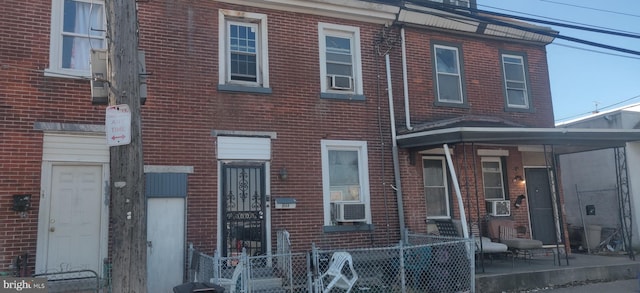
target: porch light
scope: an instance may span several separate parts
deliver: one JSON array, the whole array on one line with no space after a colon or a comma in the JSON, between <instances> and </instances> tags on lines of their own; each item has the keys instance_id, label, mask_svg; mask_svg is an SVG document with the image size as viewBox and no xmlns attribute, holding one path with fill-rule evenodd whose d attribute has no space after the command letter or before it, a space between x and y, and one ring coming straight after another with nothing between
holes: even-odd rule
<instances>
[{"instance_id":1,"label":"porch light","mask_svg":"<svg viewBox=\"0 0 640 293\"><path fill-rule=\"evenodd\" d=\"M283 167L279 172L279 176L280 180L284 181L287 180L288 176L288 172L286 168Z\"/></svg>"},{"instance_id":2,"label":"porch light","mask_svg":"<svg viewBox=\"0 0 640 293\"><path fill-rule=\"evenodd\" d=\"M522 176L518 175L517 175L513 178L513 182L516 183L524 183L525 181Z\"/></svg>"}]
</instances>

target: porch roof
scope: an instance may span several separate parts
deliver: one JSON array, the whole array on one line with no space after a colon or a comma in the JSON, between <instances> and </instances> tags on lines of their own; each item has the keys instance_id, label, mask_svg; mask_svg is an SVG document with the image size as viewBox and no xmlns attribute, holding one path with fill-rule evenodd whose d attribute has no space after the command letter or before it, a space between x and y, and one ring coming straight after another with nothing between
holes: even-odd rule
<instances>
[{"instance_id":1,"label":"porch roof","mask_svg":"<svg viewBox=\"0 0 640 293\"><path fill-rule=\"evenodd\" d=\"M451 127L447 128L422 130L396 136L398 146L406 148L416 148L435 147L443 144L474 143L510 145L552 145L556 154L562 154L617 147L623 147L627 142L640 141L640 129L608 129L552 128L500 127Z\"/></svg>"}]
</instances>

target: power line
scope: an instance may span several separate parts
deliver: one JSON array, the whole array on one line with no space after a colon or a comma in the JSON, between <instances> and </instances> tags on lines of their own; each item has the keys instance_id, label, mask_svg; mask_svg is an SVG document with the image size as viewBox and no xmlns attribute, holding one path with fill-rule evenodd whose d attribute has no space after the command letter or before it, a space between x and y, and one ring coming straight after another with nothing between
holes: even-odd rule
<instances>
[{"instance_id":1,"label":"power line","mask_svg":"<svg viewBox=\"0 0 640 293\"><path fill-rule=\"evenodd\" d=\"M486 11L482 11L482 13L498 16L511 18L525 21L565 27L573 29L581 30L599 33L618 36L640 39L640 34L634 33L630 33L614 31L611 30L585 26L571 24L554 21L550 21L510 14L506 14L498 12Z\"/></svg>"},{"instance_id":2,"label":"power line","mask_svg":"<svg viewBox=\"0 0 640 293\"><path fill-rule=\"evenodd\" d=\"M586 51L594 53L602 54L616 57L627 58L631 59L640 60L640 57L628 56L629 55L616 54L608 52L591 49L565 44L554 42L549 45L553 45L565 47L578 50Z\"/></svg>"},{"instance_id":3,"label":"power line","mask_svg":"<svg viewBox=\"0 0 640 293\"><path fill-rule=\"evenodd\" d=\"M561 35L557 32L544 29L535 28L497 19L490 16L492 15L513 18L517 18L517 16L510 15L494 12L480 10L473 8L456 7L440 5L428 2L430 1L419 0L421 6L435 9L460 16L470 18L492 24L518 29L524 31L561 39L607 49L640 56L640 51L637 51L586 40L569 36ZM425 11L419 9L409 8L405 6L404 9L424 13ZM480 12L489 16L484 16L477 13Z\"/></svg>"},{"instance_id":4,"label":"power line","mask_svg":"<svg viewBox=\"0 0 640 293\"><path fill-rule=\"evenodd\" d=\"M636 96L624 100L604 107L600 108L600 110L608 109L627 102L640 98L640 95L636 95ZM591 112L587 112L574 115L563 118L556 119L555 122L563 121L579 117L585 115L592 114L593 112L589 111Z\"/></svg>"},{"instance_id":5,"label":"power line","mask_svg":"<svg viewBox=\"0 0 640 293\"><path fill-rule=\"evenodd\" d=\"M574 4L558 2L557 1L545 0L540 0L540 1L557 4L560 5L564 5L579 8L609 13L634 17L640 18L640 15L632 14L621 12L614 11L596 8L578 5Z\"/></svg>"},{"instance_id":6,"label":"power line","mask_svg":"<svg viewBox=\"0 0 640 293\"><path fill-rule=\"evenodd\" d=\"M599 26L561 19L544 16L513 10L507 9L486 5L477 4L478 6L514 13L531 16L546 19L563 22L565 23L578 25L581 26L600 29L615 32L625 33L640 36L639 33L618 29Z\"/></svg>"}]
</instances>

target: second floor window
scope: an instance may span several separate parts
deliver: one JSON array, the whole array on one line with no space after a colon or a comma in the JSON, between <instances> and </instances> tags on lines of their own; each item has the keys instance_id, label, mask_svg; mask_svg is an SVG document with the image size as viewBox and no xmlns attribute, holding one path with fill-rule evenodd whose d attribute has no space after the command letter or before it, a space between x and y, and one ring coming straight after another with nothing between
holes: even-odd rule
<instances>
[{"instance_id":1,"label":"second floor window","mask_svg":"<svg viewBox=\"0 0 640 293\"><path fill-rule=\"evenodd\" d=\"M236 91L249 92L270 93L269 84L269 74L267 42L267 16L263 14L233 11L229 10L219 10L219 76L218 89L225 91Z\"/></svg>"},{"instance_id":2,"label":"second floor window","mask_svg":"<svg viewBox=\"0 0 640 293\"><path fill-rule=\"evenodd\" d=\"M362 75L360 51L360 43L359 28L347 26L324 23L319 23L320 68L322 97L331 98L360 99L365 99L362 95Z\"/></svg>"},{"instance_id":3,"label":"second floor window","mask_svg":"<svg viewBox=\"0 0 640 293\"><path fill-rule=\"evenodd\" d=\"M529 109L529 96L526 78L525 61L523 56L507 54L502 54L502 62L506 103L508 108L512 108Z\"/></svg>"},{"instance_id":4,"label":"second floor window","mask_svg":"<svg viewBox=\"0 0 640 293\"><path fill-rule=\"evenodd\" d=\"M435 44L433 47L434 55L434 69L436 82L437 102L441 103L458 104L465 104L463 85L462 83L463 77L460 62L460 50L458 47Z\"/></svg>"},{"instance_id":5,"label":"second floor window","mask_svg":"<svg viewBox=\"0 0 640 293\"><path fill-rule=\"evenodd\" d=\"M103 1L97 0L92 1L76 0L53 0L52 5L50 47L50 65L46 72L50 75L71 76L86 77L90 76L90 53L91 49L101 49L106 48L106 43L105 39L106 31L106 21Z\"/></svg>"}]
</instances>

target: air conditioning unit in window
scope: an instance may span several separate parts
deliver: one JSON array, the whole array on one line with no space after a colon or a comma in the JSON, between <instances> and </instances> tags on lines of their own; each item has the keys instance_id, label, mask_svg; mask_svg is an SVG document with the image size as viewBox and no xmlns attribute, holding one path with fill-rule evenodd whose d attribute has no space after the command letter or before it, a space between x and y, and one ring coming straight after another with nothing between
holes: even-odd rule
<instances>
[{"instance_id":1,"label":"air conditioning unit in window","mask_svg":"<svg viewBox=\"0 0 640 293\"><path fill-rule=\"evenodd\" d=\"M508 200L501 200L497 201L491 201L487 202L487 206L489 209L489 214L493 216L510 216L510 201Z\"/></svg>"},{"instance_id":2,"label":"air conditioning unit in window","mask_svg":"<svg viewBox=\"0 0 640 293\"><path fill-rule=\"evenodd\" d=\"M365 209L365 204L361 203L332 203L332 213L333 219L337 222L363 222L366 220Z\"/></svg>"},{"instance_id":3,"label":"air conditioning unit in window","mask_svg":"<svg viewBox=\"0 0 640 293\"><path fill-rule=\"evenodd\" d=\"M338 75L330 75L330 85L329 85L331 89L344 90L348 90L352 89L352 77L350 76Z\"/></svg>"}]
</instances>

